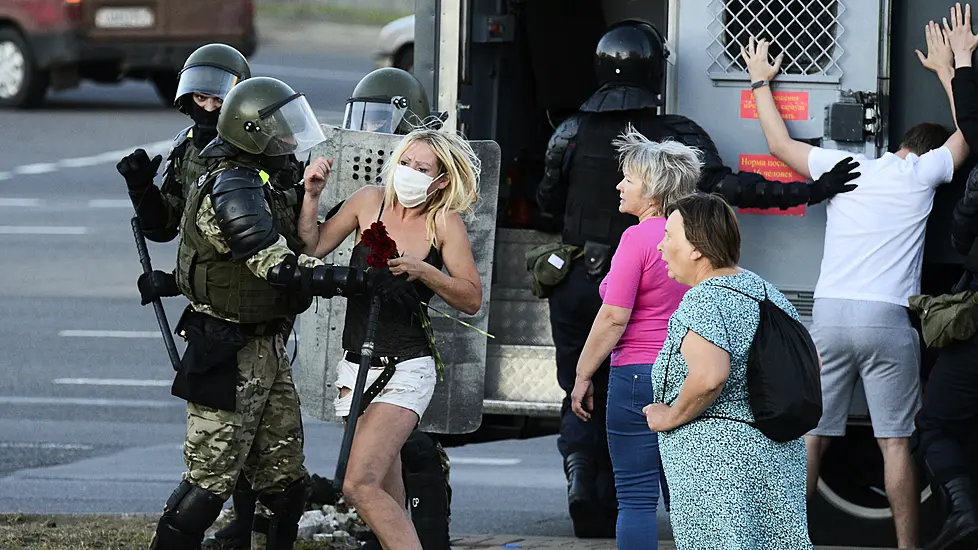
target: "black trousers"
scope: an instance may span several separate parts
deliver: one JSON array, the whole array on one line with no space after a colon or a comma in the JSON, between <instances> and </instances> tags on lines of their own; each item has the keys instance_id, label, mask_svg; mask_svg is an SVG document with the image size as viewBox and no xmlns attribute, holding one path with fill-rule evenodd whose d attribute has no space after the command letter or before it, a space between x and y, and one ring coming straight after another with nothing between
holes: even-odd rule
<instances>
[{"instance_id":1,"label":"black trousers","mask_svg":"<svg viewBox=\"0 0 978 550\"><path fill-rule=\"evenodd\" d=\"M560 432L557 443L559 451L564 458L574 452L584 452L592 456L600 467L611 469L606 430L606 412L610 359L606 359L592 378L594 390L594 407L589 422L582 421L570 409L570 395L574 386L577 364L594 320L602 304L598 291L599 284L588 279L585 264L580 260L574 260L564 280L554 288L549 298L550 319L553 339L556 350L556 366L558 383L565 393L561 411Z\"/></svg>"},{"instance_id":2,"label":"black trousers","mask_svg":"<svg viewBox=\"0 0 978 550\"><path fill-rule=\"evenodd\" d=\"M955 343L940 351L923 393L922 407L915 419L919 449L932 472L935 482L943 483L950 479L971 472L967 448L968 442L978 431L978 334L970 339Z\"/></svg>"}]
</instances>

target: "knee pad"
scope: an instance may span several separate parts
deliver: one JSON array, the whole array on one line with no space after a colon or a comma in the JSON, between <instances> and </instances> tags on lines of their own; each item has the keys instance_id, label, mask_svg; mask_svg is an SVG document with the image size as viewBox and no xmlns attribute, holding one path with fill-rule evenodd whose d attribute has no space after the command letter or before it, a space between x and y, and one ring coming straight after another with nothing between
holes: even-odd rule
<instances>
[{"instance_id":1,"label":"knee pad","mask_svg":"<svg viewBox=\"0 0 978 550\"><path fill-rule=\"evenodd\" d=\"M308 475L296 481L283 491L276 493L266 493L259 496L259 500L272 514L267 527L268 541L267 550L280 550L291 549L297 537L298 523L304 512L311 488L311 482ZM258 515L256 515L256 529L258 526Z\"/></svg>"},{"instance_id":2,"label":"knee pad","mask_svg":"<svg viewBox=\"0 0 978 550\"><path fill-rule=\"evenodd\" d=\"M185 533L203 533L210 527L220 514L224 503L224 499L187 481L183 481L174 491L166 503L164 509L163 518L167 520L170 525Z\"/></svg>"}]
</instances>

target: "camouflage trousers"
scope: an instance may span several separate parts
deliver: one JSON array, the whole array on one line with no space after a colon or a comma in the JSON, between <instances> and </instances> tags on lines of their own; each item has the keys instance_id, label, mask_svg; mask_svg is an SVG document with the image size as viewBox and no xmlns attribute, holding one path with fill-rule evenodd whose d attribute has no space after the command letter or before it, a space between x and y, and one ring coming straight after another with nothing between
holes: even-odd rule
<instances>
[{"instance_id":1,"label":"camouflage trousers","mask_svg":"<svg viewBox=\"0 0 978 550\"><path fill-rule=\"evenodd\" d=\"M307 474L304 464L303 433L298 396L293 382L282 335L249 338L245 347L237 353L238 371L236 398L236 411L232 412L189 403L187 432L184 447L184 458L187 469L182 478L225 499L230 498L239 473L243 473L256 492L263 493L281 492Z\"/></svg>"}]
</instances>

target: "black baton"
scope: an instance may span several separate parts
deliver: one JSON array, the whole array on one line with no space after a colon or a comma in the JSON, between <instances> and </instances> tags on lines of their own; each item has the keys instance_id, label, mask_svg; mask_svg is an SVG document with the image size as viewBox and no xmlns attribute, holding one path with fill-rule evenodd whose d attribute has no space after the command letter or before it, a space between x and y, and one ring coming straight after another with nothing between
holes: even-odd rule
<instances>
[{"instance_id":1,"label":"black baton","mask_svg":"<svg viewBox=\"0 0 978 550\"><path fill-rule=\"evenodd\" d=\"M179 371L181 365L181 361L173 339L163 306L160 298L156 297L152 301L160 329L162 333L166 349L174 371ZM151 263L145 238L142 231L138 216L134 215L131 220L132 227L141 266L144 274L150 273L153 269Z\"/></svg>"}]
</instances>

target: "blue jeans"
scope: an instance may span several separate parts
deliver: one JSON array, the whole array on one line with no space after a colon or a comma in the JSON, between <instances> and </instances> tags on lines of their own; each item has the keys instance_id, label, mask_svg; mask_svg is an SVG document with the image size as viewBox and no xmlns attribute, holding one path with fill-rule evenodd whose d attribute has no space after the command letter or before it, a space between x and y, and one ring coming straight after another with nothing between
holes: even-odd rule
<instances>
[{"instance_id":1,"label":"blue jeans","mask_svg":"<svg viewBox=\"0 0 978 550\"><path fill-rule=\"evenodd\" d=\"M619 550L657 549L658 536L656 512L658 502L661 465L657 435L649 429L642 408L653 401L653 392L651 382L651 364L611 366L607 406L607 431L619 508L616 531L617 546ZM664 493L669 494L662 478Z\"/></svg>"}]
</instances>

